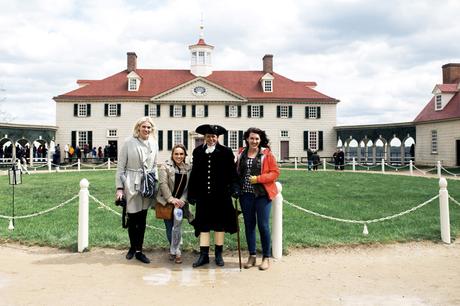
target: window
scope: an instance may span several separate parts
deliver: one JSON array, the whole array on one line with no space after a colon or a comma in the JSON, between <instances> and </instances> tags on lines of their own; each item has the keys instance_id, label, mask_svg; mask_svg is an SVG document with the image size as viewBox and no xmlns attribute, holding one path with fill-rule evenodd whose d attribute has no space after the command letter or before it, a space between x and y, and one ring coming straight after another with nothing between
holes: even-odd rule
<instances>
[{"instance_id":1,"label":"window","mask_svg":"<svg viewBox=\"0 0 460 306\"><path fill-rule=\"evenodd\" d=\"M191 61L192 59L192 64L196 64L197 62L197 52L195 51L193 52L192 53L192 57Z\"/></svg>"},{"instance_id":2,"label":"window","mask_svg":"<svg viewBox=\"0 0 460 306\"><path fill-rule=\"evenodd\" d=\"M260 106L258 105L253 105L251 108L251 117L255 118L259 118L260 116Z\"/></svg>"},{"instance_id":3,"label":"window","mask_svg":"<svg viewBox=\"0 0 460 306\"><path fill-rule=\"evenodd\" d=\"M86 117L87 115L87 104L78 104L78 117Z\"/></svg>"},{"instance_id":4,"label":"window","mask_svg":"<svg viewBox=\"0 0 460 306\"><path fill-rule=\"evenodd\" d=\"M318 150L318 132L316 131L310 131L309 134L309 148L314 151Z\"/></svg>"},{"instance_id":5,"label":"window","mask_svg":"<svg viewBox=\"0 0 460 306\"><path fill-rule=\"evenodd\" d=\"M288 118L289 116L289 107L285 105L281 105L283 106L280 106L280 118Z\"/></svg>"},{"instance_id":6,"label":"window","mask_svg":"<svg viewBox=\"0 0 460 306\"><path fill-rule=\"evenodd\" d=\"M228 131L228 135L229 139L228 145L231 149L235 151L238 150L239 141L238 140L238 131Z\"/></svg>"},{"instance_id":7,"label":"window","mask_svg":"<svg viewBox=\"0 0 460 306\"><path fill-rule=\"evenodd\" d=\"M271 92L273 91L272 84L272 80L265 80L264 83L264 92Z\"/></svg>"},{"instance_id":8,"label":"window","mask_svg":"<svg viewBox=\"0 0 460 306\"><path fill-rule=\"evenodd\" d=\"M320 119L321 117L321 107L317 106L306 106L305 109L305 118L310 119Z\"/></svg>"},{"instance_id":9,"label":"window","mask_svg":"<svg viewBox=\"0 0 460 306\"><path fill-rule=\"evenodd\" d=\"M107 130L107 137L117 137L117 130L115 129L111 129Z\"/></svg>"},{"instance_id":10,"label":"window","mask_svg":"<svg viewBox=\"0 0 460 306\"><path fill-rule=\"evenodd\" d=\"M76 117L90 117L91 115L91 104L74 104L74 109L73 109L75 118Z\"/></svg>"},{"instance_id":11,"label":"window","mask_svg":"<svg viewBox=\"0 0 460 306\"><path fill-rule=\"evenodd\" d=\"M205 64L205 52L203 51L199 51L198 54L198 64Z\"/></svg>"},{"instance_id":12,"label":"window","mask_svg":"<svg viewBox=\"0 0 460 306\"><path fill-rule=\"evenodd\" d=\"M151 117L156 117L158 116L157 111L157 105L148 105L148 116Z\"/></svg>"},{"instance_id":13,"label":"window","mask_svg":"<svg viewBox=\"0 0 460 306\"><path fill-rule=\"evenodd\" d=\"M309 107L308 114L309 112L308 117L309 118L317 118L317 108L315 107Z\"/></svg>"},{"instance_id":14,"label":"window","mask_svg":"<svg viewBox=\"0 0 460 306\"><path fill-rule=\"evenodd\" d=\"M183 144L183 132L179 130L174 130L173 133L173 146L177 144Z\"/></svg>"},{"instance_id":15,"label":"window","mask_svg":"<svg viewBox=\"0 0 460 306\"><path fill-rule=\"evenodd\" d=\"M226 112L225 116L227 117L236 118L241 116L241 106L233 105L226 105L225 108L225 112Z\"/></svg>"},{"instance_id":16,"label":"window","mask_svg":"<svg viewBox=\"0 0 460 306\"><path fill-rule=\"evenodd\" d=\"M286 130L281 130L280 132L280 136L285 138L289 137L289 132Z\"/></svg>"},{"instance_id":17,"label":"window","mask_svg":"<svg viewBox=\"0 0 460 306\"><path fill-rule=\"evenodd\" d=\"M195 112L196 117L204 117L205 115L205 109L204 105L196 105L196 114Z\"/></svg>"},{"instance_id":18,"label":"window","mask_svg":"<svg viewBox=\"0 0 460 306\"><path fill-rule=\"evenodd\" d=\"M206 52L206 57L208 66L209 65L211 65L211 53L210 52Z\"/></svg>"},{"instance_id":19,"label":"window","mask_svg":"<svg viewBox=\"0 0 460 306\"><path fill-rule=\"evenodd\" d=\"M109 104L108 107L108 116L117 116L118 112L117 111L117 104Z\"/></svg>"},{"instance_id":20,"label":"window","mask_svg":"<svg viewBox=\"0 0 460 306\"><path fill-rule=\"evenodd\" d=\"M129 89L127 90L132 91L137 91L138 87L137 86L137 79L133 78L129 78Z\"/></svg>"},{"instance_id":21,"label":"window","mask_svg":"<svg viewBox=\"0 0 460 306\"><path fill-rule=\"evenodd\" d=\"M174 105L173 112L173 117L181 117L183 116L182 111L182 105Z\"/></svg>"},{"instance_id":22,"label":"window","mask_svg":"<svg viewBox=\"0 0 460 306\"><path fill-rule=\"evenodd\" d=\"M442 108L442 96L440 95L436 95L435 100L436 98L435 110L441 110Z\"/></svg>"},{"instance_id":23,"label":"window","mask_svg":"<svg viewBox=\"0 0 460 306\"><path fill-rule=\"evenodd\" d=\"M431 133L431 148L432 154L436 154L439 152L437 151L438 143L437 130L432 130Z\"/></svg>"},{"instance_id":24,"label":"window","mask_svg":"<svg viewBox=\"0 0 460 306\"><path fill-rule=\"evenodd\" d=\"M78 136L77 145L81 148L83 148L84 144L87 144L88 142L88 132L86 131L78 131Z\"/></svg>"}]
</instances>

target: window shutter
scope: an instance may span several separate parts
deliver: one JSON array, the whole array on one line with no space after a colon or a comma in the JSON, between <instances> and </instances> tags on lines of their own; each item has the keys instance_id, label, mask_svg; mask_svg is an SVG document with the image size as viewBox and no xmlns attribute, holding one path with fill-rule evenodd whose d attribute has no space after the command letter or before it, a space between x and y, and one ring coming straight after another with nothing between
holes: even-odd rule
<instances>
[{"instance_id":1,"label":"window shutter","mask_svg":"<svg viewBox=\"0 0 460 306\"><path fill-rule=\"evenodd\" d=\"M208 117L208 105L205 105L204 108L204 116L207 117Z\"/></svg>"},{"instance_id":2,"label":"window shutter","mask_svg":"<svg viewBox=\"0 0 460 306\"><path fill-rule=\"evenodd\" d=\"M227 130L224 134L224 145L227 146L228 146L228 132Z\"/></svg>"},{"instance_id":3,"label":"window shutter","mask_svg":"<svg viewBox=\"0 0 460 306\"><path fill-rule=\"evenodd\" d=\"M192 117L196 117L196 105L193 104L192 107Z\"/></svg>"},{"instance_id":4,"label":"window shutter","mask_svg":"<svg viewBox=\"0 0 460 306\"><path fill-rule=\"evenodd\" d=\"M174 105L170 105L170 117L173 117L174 115Z\"/></svg>"},{"instance_id":5,"label":"window shutter","mask_svg":"<svg viewBox=\"0 0 460 306\"><path fill-rule=\"evenodd\" d=\"M90 117L91 115L91 104L87 104L87 117Z\"/></svg>"},{"instance_id":6,"label":"window shutter","mask_svg":"<svg viewBox=\"0 0 460 306\"><path fill-rule=\"evenodd\" d=\"M241 105L238 105L238 117L241 117L242 109L241 110Z\"/></svg>"},{"instance_id":7,"label":"window shutter","mask_svg":"<svg viewBox=\"0 0 460 306\"><path fill-rule=\"evenodd\" d=\"M280 111L280 107L282 107L278 105L277 108L277 118L279 118L281 117L280 114L281 116Z\"/></svg>"},{"instance_id":8,"label":"window shutter","mask_svg":"<svg viewBox=\"0 0 460 306\"><path fill-rule=\"evenodd\" d=\"M305 118L308 119L309 119L309 108L307 105L305 108Z\"/></svg>"},{"instance_id":9,"label":"window shutter","mask_svg":"<svg viewBox=\"0 0 460 306\"><path fill-rule=\"evenodd\" d=\"M319 131L318 133L319 143L319 149L317 150L323 150L323 131Z\"/></svg>"},{"instance_id":10,"label":"window shutter","mask_svg":"<svg viewBox=\"0 0 460 306\"><path fill-rule=\"evenodd\" d=\"M289 112L288 117L291 118L292 118L293 111L292 110L292 106L289 106L288 111Z\"/></svg>"},{"instance_id":11,"label":"window shutter","mask_svg":"<svg viewBox=\"0 0 460 306\"><path fill-rule=\"evenodd\" d=\"M317 107L317 119L320 119L321 117L321 107Z\"/></svg>"},{"instance_id":12,"label":"window shutter","mask_svg":"<svg viewBox=\"0 0 460 306\"><path fill-rule=\"evenodd\" d=\"M240 130L238 132L238 147L241 148L243 147L243 143L244 131Z\"/></svg>"},{"instance_id":13,"label":"window shutter","mask_svg":"<svg viewBox=\"0 0 460 306\"><path fill-rule=\"evenodd\" d=\"M76 146L76 131L71 131L71 146L75 148Z\"/></svg>"},{"instance_id":14,"label":"window shutter","mask_svg":"<svg viewBox=\"0 0 460 306\"><path fill-rule=\"evenodd\" d=\"M264 116L264 106L262 105L260 105L260 118L263 118Z\"/></svg>"},{"instance_id":15,"label":"window shutter","mask_svg":"<svg viewBox=\"0 0 460 306\"><path fill-rule=\"evenodd\" d=\"M186 105L182 105L182 117L186 117Z\"/></svg>"},{"instance_id":16,"label":"window shutter","mask_svg":"<svg viewBox=\"0 0 460 306\"><path fill-rule=\"evenodd\" d=\"M187 150L188 148L188 130L184 130L183 133L183 144Z\"/></svg>"},{"instance_id":17,"label":"window shutter","mask_svg":"<svg viewBox=\"0 0 460 306\"><path fill-rule=\"evenodd\" d=\"M250 118L251 118L251 105L248 105L247 108L247 117Z\"/></svg>"},{"instance_id":18,"label":"window shutter","mask_svg":"<svg viewBox=\"0 0 460 306\"><path fill-rule=\"evenodd\" d=\"M158 104L156 105L157 111L157 117L160 117L161 111L161 109L160 104Z\"/></svg>"},{"instance_id":19,"label":"window shutter","mask_svg":"<svg viewBox=\"0 0 460 306\"><path fill-rule=\"evenodd\" d=\"M117 104L117 116L121 116L121 104Z\"/></svg>"},{"instance_id":20,"label":"window shutter","mask_svg":"<svg viewBox=\"0 0 460 306\"><path fill-rule=\"evenodd\" d=\"M149 105L147 104L145 104L144 109L144 116L149 116Z\"/></svg>"},{"instance_id":21,"label":"window shutter","mask_svg":"<svg viewBox=\"0 0 460 306\"><path fill-rule=\"evenodd\" d=\"M167 149L170 150L172 149L172 135L173 131L172 130L168 130L167 133L167 138L168 136L167 143Z\"/></svg>"},{"instance_id":22,"label":"window shutter","mask_svg":"<svg viewBox=\"0 0 460 306\"><path fill-rule=\"evenodd\" d=\"M92 149L93 146L92 145L93 132L91 131L86 132L88 133L87 137L89 138L87 140L89 148Z\"/></svg>"},{"instance_id":23,"label":"window shutter","mask_svg":"<svg viewBox=\"0 0 460 306\"><path fill-rule=\"evenodd\" d=\"M158 145L159 151L162 151L163 149L163 130L159 130L158 133Z\"/></svg>"},{"instance_id":24,"label":"window shutter","mask_svg":"<svg viewBox=\"0 0 460 306\"><path fill-rule=\"evenodd\" d=\"M308 135L308 131L304 131L303 134L304 132L304 151L307 151L309 147Z\"/></svg>"},{"instance_id":25,"label":"window shutter","mask_svg":"<svg viewBox=\"0 0 460 306\"><path fill-rule=\"evenodd\" d=\"M229 117L229 105L225 105L225 117Z\"/></svg>"},{"instance_id":26,"label":"window shutter","mask_svg":"<svg viewBox=\"0 0 460 306\"><path fill-rule=\"evenodd\" d=\"M106 116L107 118L108 114L108 104L106 104L108 103L104 104L104 116Z\"/></svg>"},{"instance_id":27,"label":"window shutter","mask_svg":"<svg viewBox=\"0 0 460 306\"><path fill-rule=\"evenodd\" d=\"M77 117L78 115L78 104L74 104L74 116Z\"/></svg>"}]
</instances>

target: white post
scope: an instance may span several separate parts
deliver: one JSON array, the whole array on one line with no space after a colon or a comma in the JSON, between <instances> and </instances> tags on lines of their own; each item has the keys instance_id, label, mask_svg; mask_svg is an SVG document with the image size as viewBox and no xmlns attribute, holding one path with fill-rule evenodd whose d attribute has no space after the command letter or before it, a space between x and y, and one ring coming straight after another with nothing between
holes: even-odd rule
<instances>
[{"instance_id":1,"label":"white post","mask_svg":"<svg viewBox=\"0 0 460 306\"><path fill-rule=\"evenodd\" d=\"M297 171L297 157L294 157L294 162L295 168Z\"/></svg>"},{"instance_id":2,"label":"white post","mask_svg":"<svg viewBox=\"0 0 460 306\"><path fill-rule=\"evenodd\" d=\"M323 170L326 171L326 158L323 158Z\"/></svg>"},{"instance_id":3,"label":"white post","mask_svg":"<svg viewBox=\"0 0 460 306\"><path fill-rule=\"evenodd\" d=\"M437 161L437 172L438 178L441 178L441 161Z\"/></svg>"},{"instance_id":4,"label":"white post","mask_svg":"<svg viewBox=\"0 0 460 306\"><path fill-rule=\"evenodd\" d=\"M410 175L413 176L413 161L411 160L410 159L409 164Z\"/></svg>"},{"instance_id":5,"label":"white post","mask_svg":"<svg viewBox=\"0 0 460 306\"><path fill-rule=\"evenodd\" d=\"M81 167L80 160L80 159L77 159L77 168L79 172Z\"/></svg>"},{"instance_id":6,"label":"white post","mask_svg":"<svg viewBox=\"0 0 460 306\"><path fill-rule=\"evenodd\" d=\"M48 172L51 172L51 162L49 159L47 165L48 163Z\"/></svg>"},{"instance_id":7,"label":"white post","mask_svg":"<svg viewBox=\"0 0 460 306\"><path fill-rule=\"evenodd\" d=\"M352 171L355 172L356 170L356 160L354 156L352 159Z\"/></svg>"},{"instance_id":8,"label":"white post","mask_svg":"<svg viewBox=\"0 0 460 306\"><path fill-rule=\"evenodd\" d=\"M108 170L112 169L111 168L111 161L109 157L108 160L108 165L107 163L108 167Z\"/></svg>"},{"instance_id":9,"label":"white post","mask_svg":"<svg viewBox=\"0 0 460 306\"><path fill-rule=\"evenodd\" d=\"M385 161L382 157L381 162L381 170L383 174L385 171Z\"/></svg>"},{"instance_id":10,"label":"white post","mask_svg":"<svg viewBox=\"0 0 460 306\"><path fill-rule=\"evenodd\" d=\"M283 200L282 193L282 186L279 182L275 182L278 190L278 194L272 201L272 209L273 213L272 218L272 250L273 254L272 254L275 259L281 259L282 255L282 235L283 231L282 224L283 217L282 204Z\"/></svg>"},{"instance_id":11,"label":"white post","mask_svg":"<svg viewBox=\"0 0 460 306\"><path fill-rule=\"evenodd\" d=\"M449 205L449 197L447 187L447 180L444 178L440 178L439 183L440 188L439 192L440 214L441 239L444 243L451 244L450 229Z\"/></svg>"},{"instance_id":12,"label":"white post","mask_svg":"<svg viewBox=\"0 0 460 306\"><path fill-rule=\"evenodd\" d=\"M78 252L82 252L88 248L88 237L89 229L88 231L89 211L89 192L88 190L89 184L88 180L84 178L80 181L79 204L78 228Z\"/></svg>"}]
</instances>

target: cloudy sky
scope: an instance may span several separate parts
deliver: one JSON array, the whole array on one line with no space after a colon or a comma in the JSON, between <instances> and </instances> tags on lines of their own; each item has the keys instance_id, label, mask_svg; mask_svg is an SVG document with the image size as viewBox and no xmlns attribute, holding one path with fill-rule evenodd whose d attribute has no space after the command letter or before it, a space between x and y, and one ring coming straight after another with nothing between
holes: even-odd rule
<instances>
[{"instance_id":1,"label":"cloudy sky","mask_svg":"<svg viewBox=\"0 0 460 306\"><path fill-rule=\"evenodd\" d=\"M441 1L427 0L408 1L338 0L321 1L313 0L252 1L242 0L194 0L172 1L137 0L28 0L14 1L0 0L0 112L9 114L10 122L55 125L55 103L51 98L77 88L76 79L101 79L126 69L126 52L133 51L138 54L138 68L158 68L189 69L188 45L196 43L199 35L200 18L203 13L206 42L215 46L213 65L215 70L261 70L263 54L274 54L274 71L296 81L316 81L318 91L340 100L337 111L338 125L412 121L424 105L429 101L434 85L442 82L441 65L452 62L460 62L460 26L459 20L460 0Z\"/></svg>"}]
</instances>

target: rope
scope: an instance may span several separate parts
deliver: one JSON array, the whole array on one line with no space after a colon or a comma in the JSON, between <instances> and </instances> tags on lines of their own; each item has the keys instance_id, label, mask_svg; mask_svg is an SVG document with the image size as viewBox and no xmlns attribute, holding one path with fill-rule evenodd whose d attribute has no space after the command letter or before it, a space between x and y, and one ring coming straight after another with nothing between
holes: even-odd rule
<instances>
[{"instance_id":1,"label":"rope","mask_svg":"<svg viewBox=\"0 0 460 306\"><path fill-rule=\"evenodd\" d=\"M456 177L460 174L456 174L449 171L443 167L440 168L442 169L447 173L454 176L455 177Z\"/></svg>"},{"instance_id":2,"label":"rope","mask_svg":"<svg viewBox=\"0 0 460 306\"><path fill-rule=\"evenodd\" d=\"M77 195L79 194L75 195L70 199L54 207L47 209L43 211L28 215L18 216L13 216L15 217L10 216L0 215L0 218L7 219L11 219L9 220L16 219L23 219L37 216L45 214L50 212L58 208L60 208L72 201L80 195Z\"/></svg>"},{"instance_id":3,"label":"rope","mask_svg":"<svg viewBox=\"0 0 460 306\"><path fill-rule=\"evenodd\" d=\"M404 215L414 211L428 204L439 197L439 195L437 195L419 205L418 205L407 210L393 215L380 218L376 219L364 220L357 220L345 219L329 216L322 214L303 208L292 203L286 200L282 201L300 210L318 217L335 221L358 224L367 224L380 222L396 218Z\"/></svg>"},{"instance_id":4,"label":"rope","mask_svg":"<svg viewBox=\"0 0 460 306\"><path fill-rule=\"evenodd\" d=\"M460 203L452 197L449 195L449 199L451 200L456 204L460 206Z\"/></svg>"},{"instance_id":5,"label":"rope","mask_svg":"<svg viewBox=\"0 0 460 306\"><path fill-rule=\"evenodd\" d=\"M390 165L391 164L386 163L385 165L389 167L397 170L407 167L409 167L409 165L403 166L398 167Z\"/></svg>"}]
</instances>

